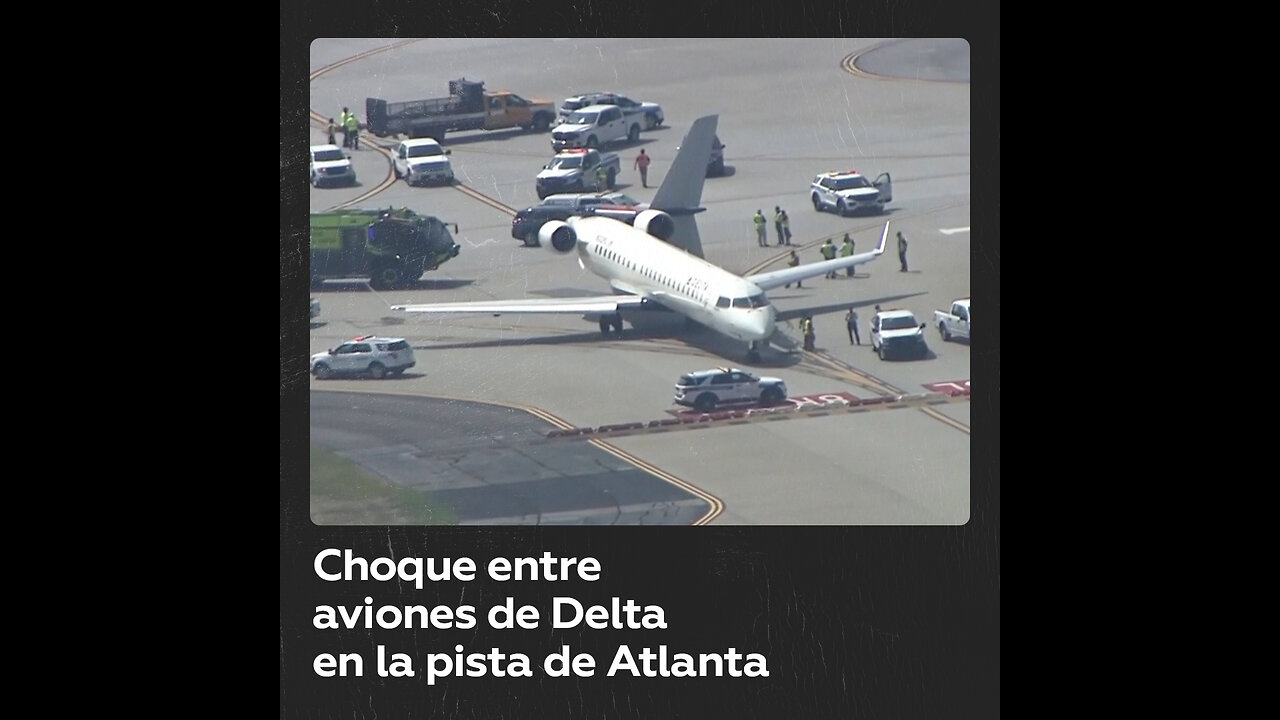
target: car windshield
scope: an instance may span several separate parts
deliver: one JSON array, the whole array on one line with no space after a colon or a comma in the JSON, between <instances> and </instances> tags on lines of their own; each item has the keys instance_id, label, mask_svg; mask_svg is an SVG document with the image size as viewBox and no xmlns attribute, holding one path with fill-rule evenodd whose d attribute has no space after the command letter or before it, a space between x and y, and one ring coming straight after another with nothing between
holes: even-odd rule
<instances>
[{"instance_id":1,"label":"car windshield","mask_svg":"<svg viewBox=\"0 0 1280 720\"><path fill-rule=\"evenodd\" d=\"M432 144L413 147L408 148L407 157L419 157L443 155L445 151L438 145Z\"/></svg>"},{"instance_id":2,"label":"car windshield","mask_svg":"<svg viewBox=\"0 0 1280 720\"><path fill-rule=\"evenodd\" d=\"M918 326L913 316L903 316L901 317L887 317L882 320L882 329L888 330L903 329L910 329Z\"/></svg>"},{"instance_id":3,"label":"car windshield","mask_svg":"<svg viewBox=\"0 0 1280 720\"><path fill-rule=\"evenodd\" d=\"M568 124L594 124L599 114L598 112L574 112L564 121Z\"/></svg>"},{"instance_id":4,"label":"car windshield","mask_svg":"<svg viewBox=\"0 0 1280 720\"><path fill-rule=\"evenodd\" d=\"M313 154L314 161L336 161L346 159L341 150L335 149L330 150L323 150L315 151Z\"/></svg>"},{"instance_id":5,"label":"car windshield","mask_svg":"<svg viewBox=\"0 0 1280 720\"><path fill-rule=\"evenodd\" d=\"M553 158L549 166L550 169L569 169L582 167L583 159L583 155L572 155Z\"/></svg>"},{"instance_id":6,"label":"car windshield","mask_svg":"<svg viewBox=\"0 0 1280 720\"><path fill-rule=\"evenodd\" d=\"M859 176L851 177L836 179L833 180L833 189L838 190L844 190L871 187L871 184L867 181L865 177Z\"/></svg>"}]
</instances>

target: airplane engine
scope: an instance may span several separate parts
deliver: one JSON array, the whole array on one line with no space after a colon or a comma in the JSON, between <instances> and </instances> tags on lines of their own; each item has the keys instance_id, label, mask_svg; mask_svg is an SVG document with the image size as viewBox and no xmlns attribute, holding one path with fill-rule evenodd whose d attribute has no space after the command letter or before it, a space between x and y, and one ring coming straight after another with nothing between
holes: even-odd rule
<instances>
[{"instance_id":1,"label":"airplane engine","mask_svg":"<svg viewBox=\"0 0 1280 720\"><path fill-rule=\"evenodd\" d=\"M552 220L543 224L539 231L538 236L540 242L545 245L549 244L553 249L561 253L571 252L576 247L577 239L575 230L565 222Z\"/></svg>"},{"instance_id":2,"label":"airplane engine","mask_svg":"<svg viewBox=\"0 0 1280 720\"><path fill-rule=\"evenodd\" d=\"M639 213L635 218L633 225L638 228L664 241L668 241L674 233L675 228L673 218L665 212L650 209Z\"/></svg>"}]
</instances>

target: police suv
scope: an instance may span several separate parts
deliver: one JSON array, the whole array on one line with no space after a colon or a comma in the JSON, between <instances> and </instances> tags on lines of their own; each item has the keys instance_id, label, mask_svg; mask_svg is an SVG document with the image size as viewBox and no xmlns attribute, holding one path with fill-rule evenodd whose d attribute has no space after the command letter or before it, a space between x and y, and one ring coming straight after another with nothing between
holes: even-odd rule
<instances>
[{"instance_id":1,"label":"police suv","mask_svg":"<svg viewBox=\"0 0 1280 720\"><path fill-rule=\"evenodd\" d=\"M388 375L399 375L416 364L413 349L404 338L395 338L366 335L356 337L324 352L312 355L310 359L310 372L318 379L326 379L341 376L368 376L379 380Z\"/></svg>"},{"instance_id":2,"label":"police suv","mask_svg":"<svg viewBox=\"0 0 1280 720\"><path fill-rule=\"evenodd\" d=\"M683 374L675 386L674 403L704 411L714 409L719 403L758 402L763 405L773 405L781 402L788 396L784 380L774 377L759 377L740 369L722 367Z\"/></svg>"},{"instance_id":3,"label":"police suv","mask_svg":"<svg viewBox=\"0 0 1280 720\"><path fill-rule=\"evenodd\" d=\"M829 172L817 175L811 183L810 190L811 198L815 212L830 208L843 216L849 213L865 210L875 212L883 212L885 204L891 201L891 179L889 173L883 173L872 183L855 170L839 172Z\"/></svg>"},{"instance_id":4,"label":"police suv","mask_svg":"<svg viewBox=\"0 0 1280 720\"><path fill-rule=\"evenodd\" d=\"M354 185L356 181L356 174L349 159L338 146L325 144L309 146L310 163L309 167L310 183L315 187L320 187L323 183L344 184Z\"/></svg>"},{"instance_id":5,"label":"police suv","mask_svg":"<svg viewBox=\"0 0 1280 720\"><path fill-rule=\"evenodd\" d=\"M929 350L924 337L925 323L918 323L910 310L892 309L879 312L874 315L871 322L871 342L872 348L881 360L900 358L921 358L928 356Z\"/></svg>"},{"instance_id":6,"label":"police suv","mask_svg":"<svg viewBox=\"0 0 1280 720\"><path fill-rule=\"evenodd\" d=\"M397 178L403 177L411 185L433 183L452 184L455 178L448 155L452 152L441 147L435 139L427 138L405 140L400 143L393 154L394 171Z\"/></svg>"},{"instance_id":7,"label":"police suv","mask_svg":"<svg viewBox=\"0 0 1280 720\"><path fill-rule=\"evenodd\" d=\"M664 121L664 114L661 106L656 103L635 101L625 96L610 92L591 92L565 99L558 111L559 118L562 122L575 111L593 105L617 105L626 117L643 119L642 129L648 130L661 126Z\"/></svg>"}]
</instances>

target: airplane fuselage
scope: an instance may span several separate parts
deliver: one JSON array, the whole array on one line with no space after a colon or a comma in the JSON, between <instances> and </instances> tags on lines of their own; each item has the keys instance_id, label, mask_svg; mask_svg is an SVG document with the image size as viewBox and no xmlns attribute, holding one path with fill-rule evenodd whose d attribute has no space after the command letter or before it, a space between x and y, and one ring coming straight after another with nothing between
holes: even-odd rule
<instances>
[{"instance_id":1,"label":"airplane fuselage","mask_svg":"<svg viewBox=\"0 0 1280 720\"><path fill-rule=\"evenodd\" d=\"M766 341L774 332L776 312L762 289L753 283L628 224L608 217L571 217L568 222L577 236L577 252L581 266L607 280L614 289L642 296L728 336L744 342Z\"/></svg>"}]
</instances>

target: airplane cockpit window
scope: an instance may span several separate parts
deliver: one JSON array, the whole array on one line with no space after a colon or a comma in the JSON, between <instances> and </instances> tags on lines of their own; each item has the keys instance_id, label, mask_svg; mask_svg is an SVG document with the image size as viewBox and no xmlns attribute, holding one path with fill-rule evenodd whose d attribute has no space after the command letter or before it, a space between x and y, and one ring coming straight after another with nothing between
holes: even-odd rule
<instances>
[{"instance_id":1,"label":"airplane cockpit window","mask_svg":"<svg viewBox=\"0 0 1280 720\"><path fill-rule=\"evenodd\" d=\"M749 298L752 308L759 308L768 306L769 302L765 293L762 292Z\"/></svg>"},{"instance_id":2,"label":"airplane cockpit window","mask_svg":"<svg viewBox=\"0 0 1280 720\"><path fill-rule=\"evenodd\" d=\"M732 301L732 307L737 308L749 308L751 307L749 298L734 298Z\"/></svg>"},{"instance_id":3,"label":"airplane cockpit window","mask_svg":"<svg viewBox=\"0 0 1280 720\"><path fill-rule=\"evenodd\" d=\"M724 308L730 307L730 299L721 295L716 302L716 306Z\"/></svg>"}]
</instances>

